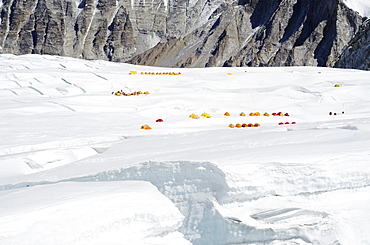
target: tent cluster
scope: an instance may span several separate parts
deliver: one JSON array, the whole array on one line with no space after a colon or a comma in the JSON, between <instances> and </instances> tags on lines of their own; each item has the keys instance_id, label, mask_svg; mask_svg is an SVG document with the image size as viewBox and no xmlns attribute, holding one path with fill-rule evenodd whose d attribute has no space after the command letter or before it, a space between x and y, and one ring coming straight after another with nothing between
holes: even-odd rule
<instances>
[{"instance_id":1,"label":"tent cluster","mask_svg":"<svg viewBox=\"0 0 370 245\"><path fill-rule=\"evenodd\" d=\"M147 124L145 124L141 126L141 129L147 130L151 130L152 128ZM163 119L158 119L154 122L164 122Z\"/></svg>"},{"instance_id":2,"label":"tent cluster","mask_svg":"<svg viewBox=\"0 0 370 245\"><path fill-rule=\"evenodd\" d=\"M329 112L329 115L339 115L341 113L335 113L337 112L332 113L334 112ZM344 114L344 111L342 111L341 114Z\"/></svg>"},{"instance_id":3,"label":"tent cluster","mask_svg":"<svg viewBox=\"0 0 370 245\"><path fill-rule=\"evenodd\" d=\"M237 124L233 125L235 124L229 124L229 126L227 127L231 128L235 128L250 127L258 127L262 126L258 123L252 124L253 123L245 124L247 123L242 124L238 123Z\"/></svg>"},{"instance_id":4,"label":"tent cluster","mask_svg":"<svg viewBox=\"0 0 370 245\"><path fill-rule=\"evenodd\" d=\"M248 116L261 116L260 112L252 112L248 114L250 115Z\"/></svg>"},{"instance_id":5,"label":"tent cluster","mask_svg":"<svg viewBox=\"0 0 370 245\"><path fill-rule=\"evenodd\" d=\"M281 122L277 125L293 124L296 124L296 122L290 122L292 123L288 122L284 122L286 123Z\"/></svg>"},{"instance_id":6,"label":"tent cluster","mask_svg":"<svg viewBox=\"0 0 370 245\"><path fill-rule=\"evenodd\" d=\"M274 116L289 116L289 114L288 113L284 113L280 112L276 113L275 112L271 114ZM249 113L249 116L261 116L261 113L259 112L253 112ZM224 116L230 116L230 114L231 113L228 112L224 113ZM238 115L242 116L246 116L247 115L243 112L242 112ZM265 116L270 116L270 114L266 112L262 115Z\"/></svg>"},{"instance_id":7,"label":"tent cluster","mask_svg":"<svg viewBox=\"0 0 370 245\"><path fill-rule=\"evenodd\" d=\"M272 113L272 116L291 116L287 113L277 112L279 113Z\"/></svg>"},{"instance_id":8,"label":"tent cluster","mask_svg":"<svg viewBox=\"0 0 370 245\"><path fill-rule=\"evenodd\" d=\"M126 93L121 90L120 91L112 92L112 94L114 94L116 96L137 96L143 94L147 95L150 94L148 91L144 92L140 91L130 92L132 93Z\"/></svg>"},{"instance_id":9,"label":"tent cluster","mask_svg":"<svg viewBox=\"0 0 370 245\"><path fill-rule=\"evenodd\" d=\"M144 75L181 75L181 72L142 72L139 74Z\"/></svg>"},{"instance_id":10,"label":"tent cluster","mask_svg":"<svg viewBox=\"0 0 370 245\"><path fill-rule=\"evenodd\" d=\"M242 124L239 123L235 124L229 124L228 128L235 128L254 127L258 127L262 126L258 123L244 123ZM211 114L205 112L200 115L200 116L196 114L193 113L188 117L194 119L198 119L202 117L207 118L211 118ZM276 116L289 116L289 114L288 113L284 113L280 112L278 113L274 113L271 115ZM148 125L146 124L141 126L141 129L148 130L153 129ZM258 112L253 112L248 115L252 116L261 116L261 114ZM279 125L292 124L296 124L296 122L280 122ZM164 122L163 119L158 119L154 122ZM242 112L238 115L242 116L246 116L247 115L243 112ZM230 114L231 113L227 112L223 115L226 116L230 116ZM270 116L267 112L263 114L263 116Z\"/></svg>"},{"instance_id":11,"label":"tent cluster","mask_svg":"<svg viewBox=\"0 0 370 245\"><path fill-rule=\"evenodd\" d=\"M192 114L188 117L194 119L199 119L200 117L201 116L194 114ZM211 115L205 112L201 114L202 117L207 118L211 118Z\"/></svg>"}]
</instances>

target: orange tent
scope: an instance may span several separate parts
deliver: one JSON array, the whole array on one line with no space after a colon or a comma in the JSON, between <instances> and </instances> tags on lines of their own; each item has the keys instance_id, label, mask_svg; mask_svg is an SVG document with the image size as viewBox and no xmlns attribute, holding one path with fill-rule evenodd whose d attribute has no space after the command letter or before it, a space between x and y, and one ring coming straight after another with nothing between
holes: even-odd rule
<instances>
[{"instance_id":1,"label":"orange tent","mask_svg":"<svg viewBox=\"0 0 370 245\"><path fill-rule=\"evenodd\" d=\"M145 124L146 125L142 125L141 128L141 129L148 130L152 129L149 125Z\"/></svg>"},{"instance_id":2,"label":"orange tent","mask_svg":"<svg viewBox=\"0 0 370 245\"><path fill-rule=\"evenodd\" d=\"M200 116L195 114L191 114L189 117L193 119L199 119L200 117Z\"/></svg>"}]
</instances>

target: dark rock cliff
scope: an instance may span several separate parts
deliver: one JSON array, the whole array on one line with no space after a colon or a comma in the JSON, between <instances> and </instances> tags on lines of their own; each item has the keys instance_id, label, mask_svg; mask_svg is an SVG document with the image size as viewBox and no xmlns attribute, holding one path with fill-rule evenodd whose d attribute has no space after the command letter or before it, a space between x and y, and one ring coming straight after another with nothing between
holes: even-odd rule
<instances>
[{"instance_id":1,"label":"dark rock cliff","mask_svg":"<svg viewBox=\"0 0 370 245\"><path fill-rule=\"evenodd\" d=\"M188 0L80 0L3 0L0 4L0 53L27 54L31 53L67 56L88 59L99 59L137 64L176 67L241 66L287 66L296 65L333 66L360 28L363 19L343 4L341 0Z\"/></svg>"},{"instance_id":2,"label":"dark rock cliff","mask_svg":"<svg viewBox=\"0 0 370 245\"><path fill-rule=\"evenodd\" d=\"M335 64L335 67L342 68L350 68L357 69L370 70L370 20L367 20L364 24L360 29L356 35L347 46L344 51L340 56Z\"/></svg>"},{"instance_id":3,"label":"dark rock cliff","mask_svg":"<svg viewBox=\"0 0 370 245\"><path fill-rule=\"evenodd\" d=\"M220 5L214 12L213 17L209 21L210 28L204 26L181 38L166 43L162 43L131 60L135 64L188 67L227 66L300 66L304 65L321 66L332 66L347 44L358 30L362 22L361 18L354 12L350 10L341 2L337 0L320 1L316 0L305 0L289 1L275 0L263 1L239 1L237 5ZM181 55L174 56L172 50ZM167 53L173 54L169 57Z\"/></svg>"}]
</instances>

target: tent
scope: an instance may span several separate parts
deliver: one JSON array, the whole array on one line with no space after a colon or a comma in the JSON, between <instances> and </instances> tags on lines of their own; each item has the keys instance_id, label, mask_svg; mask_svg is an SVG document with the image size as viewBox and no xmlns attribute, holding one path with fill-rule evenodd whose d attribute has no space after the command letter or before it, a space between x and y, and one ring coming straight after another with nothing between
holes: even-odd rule
<instances>
[{"instance_id":1,"label":"tent","mask_svg":"<svg viewBox=\"0 0 370 245\"><path fill-rule=\"evenodd\" d=\"M142 125L141 128L141 129L148 130L152 129L149 125L145 124L146 125Z\"/></svg>"},{"instance_id":2,"label":"tent","mask_svg":"<svg viewBox=\"0 0 370 245\"><path fill-rule=\"evenodd\" d=\"M188 117L194 119L199 119L200 117L201 116L194 114L192 114Z\"/></svg>"},{"instance_id":3,"label":"tent","mask_svg":"<svg viewBox=\"0 0 370 245\"><path fill-rule=\"evenodd\" d=\"M211 118L211 115L207 113L206 114L205 112L201 114L201 116L207 118Z\"/></svg>"},{"instance_id":4,"label":"tent","mask_svg":"<svg viewBox=\"0 0 370 245\"><path fill-rule=\"evenodd\" d=\"M248 115L251 116L260 116L260 112L252 112Z\"/></svg>"}]
</instances>

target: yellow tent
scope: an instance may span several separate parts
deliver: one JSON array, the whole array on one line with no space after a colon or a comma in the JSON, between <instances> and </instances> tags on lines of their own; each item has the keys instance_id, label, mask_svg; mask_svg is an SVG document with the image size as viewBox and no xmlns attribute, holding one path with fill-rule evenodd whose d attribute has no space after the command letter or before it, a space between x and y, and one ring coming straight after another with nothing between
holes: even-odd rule
<instances>
[{"instance_id":1,"label":"yellow tent","mask_svg":"<svg viewBox=\"0 0 370 245\"><path fill-rule=\"evenodd\" d=\"M202 117L210 118L212 116L209 114L204 112L204 113L201 114Z\"/></svg>"}]
</instances>

